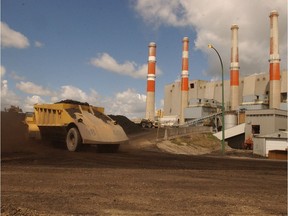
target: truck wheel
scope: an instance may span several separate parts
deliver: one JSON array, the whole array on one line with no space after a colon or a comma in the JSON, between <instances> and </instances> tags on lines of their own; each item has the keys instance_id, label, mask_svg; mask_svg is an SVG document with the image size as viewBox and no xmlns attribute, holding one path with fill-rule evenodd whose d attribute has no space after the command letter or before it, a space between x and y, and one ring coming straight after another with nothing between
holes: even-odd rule
<instances>
[{"instance_id":1,"label":"truck wheel","mask_svg":"<svg viewBox=\"0 0 288 216\"><path fill-rule=\"evenodd\" d=\"M81 137L79 132L77 128L73 127L71 128L70 128L67 134L66 139L66 145L68 150L74 152L74 151L78 151L80 149L81 143Z\"/></svg>"},{"instance_id":2,"label":"truck wheel","mask_svg":"<svg viewBox=\"0 0 288 216\"><path fill-rule=\"evenodd\" d=\"M152 128L153 126L151 122L148 123L148 128Z\"/></svg>"},{"instance_id":3,"label":"truck wheel","mask_svg":"<svg viewBox=\"0 0 288 216\"><path fill-rule=\"evenodd\" d=\"M141 125L143 129L144 128L146 127L146 123L143 122Z\"/></svg>"}]
</instances>

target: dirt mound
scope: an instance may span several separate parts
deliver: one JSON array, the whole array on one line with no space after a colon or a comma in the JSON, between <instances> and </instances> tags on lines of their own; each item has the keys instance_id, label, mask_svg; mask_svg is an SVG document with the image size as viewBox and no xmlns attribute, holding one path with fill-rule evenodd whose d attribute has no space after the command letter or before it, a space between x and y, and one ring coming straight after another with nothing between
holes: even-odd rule
<instances>
[{"instance_id":1,"label":"dirt mound","mask_svg":"<svg viewBox=\"0 0 288 216\"><path fill-rule=\"evenodd\" d=\"M28 129L26 124L24 123L25 119L25 114L23 113L11 112L1 112L1 152L13 152L22 151L25 144L27 144L28 138Z\"/></svg>"},{"instance_id":2,"label":"dirt mound","mask_svg":"<svg viewBox=\"0 0 288 216\"><path fill-rule=\"evenodd\" d=\"M157 143L157 147L159 148L163 151L175 154L199 155L208 154L212 152L219 151L221 147L221 142L217 139L210 133L193 133L193 134L185 136L179 137L169 140L165 140L159 143Z\"/></svg>"},{"instance_id":3,"label":"dirt mound","mask_svg":"<svg viewBox=\"0 0 288 216\"><path fill-rule=\"evenodd\" d=\"M126 134L130 134L142 132L143 130L144 129L139 126L141 125L138 125L130 120L126 117L122 115L109 115L109 117L113 119L115 121L122 127Z\"/></svg>"}]
</instances>

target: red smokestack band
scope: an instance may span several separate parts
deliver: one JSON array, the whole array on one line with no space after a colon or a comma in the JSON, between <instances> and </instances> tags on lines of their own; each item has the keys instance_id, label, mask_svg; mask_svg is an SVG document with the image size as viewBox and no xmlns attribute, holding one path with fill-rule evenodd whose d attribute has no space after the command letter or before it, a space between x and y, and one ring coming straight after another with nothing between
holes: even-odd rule
<instances>
[{"instance_id":1,"label":"red smokestack band","mask_svg":"<svg viewBox=\"0 0 288 216\"><path fill-rule=\"evenodd\" d=\"M230 70L230 85L233 86L239 86L239 70Z\"/></svg>"},{"instance_id":2,"label":"red smokestack band","mask_svg":"<svg viewBox=\"0 0 288 216\"><path fill-rule=\"evenodd\" d=\"M277 63L270 63L270 70L269 68L270 74L270 80L280 80L280 64L279 62Z\"/></svg>"}]
</instances>

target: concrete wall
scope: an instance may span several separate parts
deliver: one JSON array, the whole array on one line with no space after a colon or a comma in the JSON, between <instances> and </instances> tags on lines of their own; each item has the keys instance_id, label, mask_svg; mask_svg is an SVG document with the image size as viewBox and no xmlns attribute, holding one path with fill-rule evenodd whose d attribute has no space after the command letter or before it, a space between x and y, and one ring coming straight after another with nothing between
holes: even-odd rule
<instances>
[{"instance_id":1,"label":"concrete wall","mask_svg":"<svg viewBox=\"0 0 288 216\"><path fill-rule=\"evenodd\" d=\"M270 134L276 132L280 130L287 130L287 112L283 110L279 110L273 109L274 110L269 109L267 110L247 110L246 113L245 121L246 125L245 130L245 139L252 135L252 126L255 125L260 125L260 131L259 135L265 135Z\"/></svg>"},{"instance_id":2,"label":"concrete wall","mask_svg":"<svg viewBox=\"0 0 288 216\"><path fill-rule=\"evenodd\" d=\"M181 85L180 81L173 83L165 86L164 105L164 116L176 115L180 115L181 103Z\"/></svg>"},{"instance_id":3,"label":"concrete wall","mask_svg":"<svg viewBox=\"0 0 288 216\"><path fill-rule=\"evenodd\" d=\"M259 137L254 137L253 140L253 154L259 155L261 156L265 156L266 149L265 142L265 138Z\"/></svg>"}]
</instances>

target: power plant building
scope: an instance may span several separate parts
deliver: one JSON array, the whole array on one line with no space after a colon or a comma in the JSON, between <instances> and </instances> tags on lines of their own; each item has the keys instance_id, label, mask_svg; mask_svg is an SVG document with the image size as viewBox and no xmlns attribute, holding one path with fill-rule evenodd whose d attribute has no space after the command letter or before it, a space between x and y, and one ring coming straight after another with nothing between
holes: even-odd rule
<instances>
[{"instance_id":1,"label":"power plant building","mask_svg":"<svg viewBox=\"0 0 288 216\"><path fill-rule=\"evenodd\" d=\"M280 66L278 22L278 12L274 10L269 14L270 22L270 52L267 56L268 63L267 64L267 72L256 71L253 75L241 76L239 61L238 38L238 33L239 27L235 23L231 27L231 45L230 80L223 80L224 86L224 91L222 91L222 80L217 81L195 80L189 80L189 41L188 37L183 37L182 62L182 66L181 79L172 83L166 85L164 89L164 101L163 116L160 120L160 124L187 126L203 124L201 125L211 126L215 132L215 136L221 140L233 139L231 147L240 148L246 145L253 149L253 139L260 135L266 139L270 139L268 135L271 134L271 139L275 140L274 133L283 133L287 133L287 113L288 109L287 88L287 69L281 71ZM288 141L283 142L283 136L280 134L281 139L278 144L269 143L257 141L257 149L256 153L263 152L267 153L266 149L285 149L288 145ZM153 80L153 85L155 81L155 73L153 69L151 76L148 71L148 81ZM222 106L222 92L224 95L224 103ZM149 94L149 88L147 88L147 102ZM148 108L146 108L146 118L148 118L147 112ZM151 104L151 112L152 112L153 105ZM220 59L222 64L220 56L215 49Z\"/></svg>"},{"instance_id":2,"label":"power plant building","mask_svg":"<svg viewBox=\"0 0 288 216\"><path fill-rule=\"evenodd\" d=\"M221 109L222 91L222 81L189 80L189 93L188 106L185 110L184 115L185 121L189 120L199 118L216 112ZM269 109L269 90L270 82L268 73L259 73L240 78L239 79L239 108L236 110L246 110ZM164 116L171 116L178 115L181 111L181 81L176 81L176 82L166 85L164 91ZM281 71L280 82L280 93L279 97L281 98L280 105L280 110L287 110L287 71ZM224 101L226 111L231 111L231 104L230 95L231 93L230 80L224 80Z\"/></svg>"}]
</instances>

